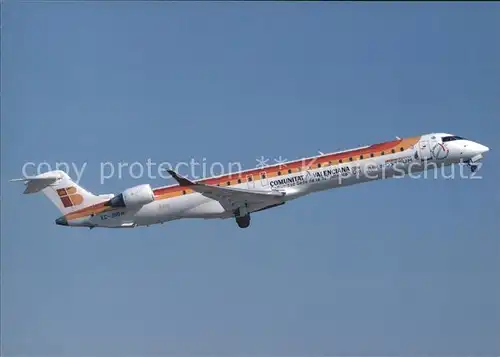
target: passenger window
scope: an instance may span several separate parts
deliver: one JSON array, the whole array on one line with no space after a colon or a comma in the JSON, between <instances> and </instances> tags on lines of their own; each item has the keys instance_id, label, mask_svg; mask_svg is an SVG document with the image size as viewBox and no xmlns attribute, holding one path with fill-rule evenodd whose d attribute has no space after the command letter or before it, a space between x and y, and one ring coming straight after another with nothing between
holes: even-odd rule
<instances>
[{"instance_id":1,"label":"passenger window","mask_svg":"<svg viewBox=\"0 0 500 357\"><path fill-rule=\"evenodd\" d=\"M266 178L266 175L265 174L261 174L261 178L264 179Z\"/></svg>"},{"instance_id":2,"label":"passenger window","mask_svg":"<svg viewBox=\"0 0 500 357\"><path fill-rule=\"evenodd\" d=\"M374 157L374 153L370 153L370 157L374 158L372 157Z\"/></svg>"},{"instance_id":3,"label":"passenger window","mask_svg":"<svg viewBox=\"0 0 500 357\"><path fill-rule=\"evenodd\" d=\"M292 172L292 170L290 169L288 169L288 173L291 174Z\"/></svg>"},{"instance_id":4,"label":"passenger window","mask_svg":"<svg viewBox=\"0 0 500 357\"><path fill-rule=\"evenodd\" d=\"M183 189L182 194L185 195L186 193L185 189L184 191Z\"/></svg>"},{"instance_id":5,"label":"passenger window","mask_svg":"<svg viewBox=\"0 0 500 357\"><path fill-rule=\"evenodd\" d=\"M404 150L403 146L402 148L401 146L400 151L403 152Z\"/></svg>"},{"instance_id":6,"label":"passenger window","mask_svg":"<svg viewBox=\"0 0 500 357\"><path fill-rule=\"evenodd\" d=\"M280 176L281 175L281 171L278 171L277 175Z\"/></svg>"},{"instance_id":7,"label":"passenger window","mask_svg":"<svg viewBox=\"0 0 500 357\"><path fill-rule=\"evenodd\" d=\"M317 166L319 169L321 167L321 163L318 163Z\"/></svg>"},{"instance_id":8,"label":"passenger window","mask_svg":"<svg viewBox=\"0 0 500 357\"><path fill-rule=\"evenodd\" d=\"M241 179L238 179L238 184L241 184Z\"/></svg>"},{"instance_id":9,"label":"passenger window","mask_svg":"<svg viewBox=\"0 0 500 357\"><path fill-rule=\"evenodd\" d=\"M395 149L392 149L391 152L394 153L395 153Z\"/></svg>"},{"instance_id":10,"label":"passenger window","mask_svg":"<svg viewBox=\"0 0 500 357\"><path fill-rule=\"evenodd\" d=\"M353 158L351 157L350 156L349 161L353 161Z\"/></svg>"},{"instance_id":11,"label":"passenger window","mask_svg":"<svg viewBox=\"0 0 500 357\"><path fill-rule=\"evenodd\" d=\"M364 159L363 158L363 155L360 155L360 160Z\"/></svg>"},{"instance_id":12,"label":"passenger window","mask_svg":"<svg viewBox=\"0 0 500 357\"><path fill-rule=\"evenodd\" d=\"M253 180L252 176L248 176L247 178L248 182L251 182Z\"/></svg>"},{"instance_id":13,"label":"passenger window","mask_svg":"<svg viewBox=\"0 0 500 357\"><path fill-rule=\"evenodd\" d=\"M339 163L342 163L344 161L341 159L340 158Z\"/></svg>"},{"instance_id":14,"label":"passenger window","mask_svg":"<svg viewBox=\"0 0 500 357\"><path fill-rule=\"evenodd\" d=\"M383 150L381 153L381 155L384 155L385 154Z\"/></svg>"}]
</instances>

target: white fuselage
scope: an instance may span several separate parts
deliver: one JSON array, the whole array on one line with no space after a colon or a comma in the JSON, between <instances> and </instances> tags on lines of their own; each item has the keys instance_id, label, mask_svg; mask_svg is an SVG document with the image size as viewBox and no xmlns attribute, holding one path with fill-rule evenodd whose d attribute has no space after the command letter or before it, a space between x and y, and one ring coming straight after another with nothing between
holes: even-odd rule
<instances>
[{"instance_id":1,"label":"white fuselage","mask_svg":"<svg viewBox=\"0 0 500 357\"><path fill-rule=\"evenodd\" d=\"M483 153L489 149L477 143L460 138L447 141L442 140L453 136L449 134L430 134L422 136L360 148L344 152L316 156L298 161L260 169L257 175L255 169L231 174L229 187L239 189L261 191L280 191L285 193L281 199L276 201L277 205L314 192L402 175L406 173L418 173L428 168L481 159ZM109 210L68 220L68 225L73 226L122 228L156 224L184 218L234 218L234 212L223 208L221 203L198 192L187 192L169 193L181 189L176 185L155 189L155 201L134 209L126 208ZM253 205L248 207L248 213L275 206L267 204L263 205ZM226 186L225 177L211 179L218 182L217 186ZM249 172L254 172L252 179L248 179Z\"/></svg>"}]
</instances>

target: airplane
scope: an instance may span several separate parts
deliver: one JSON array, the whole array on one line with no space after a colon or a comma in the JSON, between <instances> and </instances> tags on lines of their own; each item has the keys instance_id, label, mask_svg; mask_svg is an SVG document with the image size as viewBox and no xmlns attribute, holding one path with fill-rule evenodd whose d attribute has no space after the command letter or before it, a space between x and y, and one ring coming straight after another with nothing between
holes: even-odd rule
<instances>
[{"instance_id":1,"label":"airplane","mask_svg":"<svg viewBox=\"0 0 500 357\"><path fill-rule=\"evenodd\" d=\"M314 192L412 173L460 163L468 165L473 173L489 148L481 144L455 135L443 133L432 133L403 139L398 137L394 140L344 151L330 153L274 165L193 181L172 170L166 170L178 183L153 189L148 183L129 188L118 194L94 195L78 185L62 170L49 171L35 176L10 180L23 182L26 186L24 193L29 194L41 191L56 205L63 215L55 220L56 225L74 227L131 228L168 222L185 218L220 219L234 218L240 228L250 227L250 214L279 206Z\"/></svg>"}]
</instances>

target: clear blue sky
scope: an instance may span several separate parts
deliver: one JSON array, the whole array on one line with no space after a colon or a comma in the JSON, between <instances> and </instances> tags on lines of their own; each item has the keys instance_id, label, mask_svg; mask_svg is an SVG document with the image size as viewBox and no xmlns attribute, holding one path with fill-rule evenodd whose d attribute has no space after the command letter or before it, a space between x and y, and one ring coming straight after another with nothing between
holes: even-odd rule
<instances>
[{"instance_id":1,"label":"clear blue sky","mask_svg":"<svg viewBox=\"0 0 500 357\"><path fill-rule=\"evenodd\" d=\"M2 41L1 195L2 347L4 356L289 355L498 355L500 351L500 240L499 228L500 4L241 3L23 2L8 1L3 4ZM112 179L100 184L100 161L182 161L206 158L207 162L240 161L250 169L258 156L296 158L378 142L435 131L450 132L476 140L492 148L481 171L484 180L395 180L366 184L315 195L253 216L251 229L240 230L232 220L186 220L148 228L127 230L71 229L54 225L58 210L42 195L22 196L22 188L7 181L20 176L24 162L88 162L81 184L95 193L118 192L137 183L171 184L171 179Z\"/></svg>"}]
</instances>

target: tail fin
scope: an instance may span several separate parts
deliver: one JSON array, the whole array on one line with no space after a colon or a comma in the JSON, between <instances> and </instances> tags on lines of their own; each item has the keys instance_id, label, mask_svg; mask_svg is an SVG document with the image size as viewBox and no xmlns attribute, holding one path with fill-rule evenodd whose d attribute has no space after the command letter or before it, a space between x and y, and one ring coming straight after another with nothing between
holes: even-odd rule
<instances>
[{"instance_id":1,"label":"tail fin","mask_svg":"<svg viewBox=\"0 0 500 357\"><path fill-rule=\"evenodd\" d=\"M35 193L41 191L55 204L64 215L88 206L105 201L107 197L94 195L78 185L63 171L59 170L51 171L32 177L28 177L11 180L12 181L24 181L26 188L23 194Z\"/></svg>"}]
</instances>

